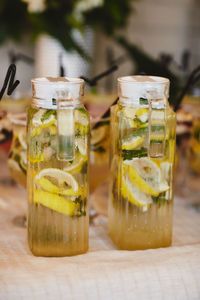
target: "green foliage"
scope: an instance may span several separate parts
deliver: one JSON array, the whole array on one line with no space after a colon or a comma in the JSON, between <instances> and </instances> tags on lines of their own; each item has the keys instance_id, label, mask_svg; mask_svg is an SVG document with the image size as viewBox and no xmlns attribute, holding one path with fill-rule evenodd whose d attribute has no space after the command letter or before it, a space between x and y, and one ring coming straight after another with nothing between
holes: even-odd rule
<instances>
[{"instance_id":1,"label":"green foliage","mask_svg":"<svg viewBox=\"0 0 200 300\"><path fill-rule=\"evenodd\" d=\"M4 42L9 38L19 41L22 36L22 34L26 33L30 29L29 25L30 25L28 21L27 8L26 4L20 0L1 0L0 3L0 44Z\"/></svg>"},{"instance_id":2,"label":"green foliage","mask_svg":"<svg viewBox=\"0 0 200 300\"><path fill-rule=\"evenodd\" d=\"M28 32L31 38L36 39L41 33L46 33L57 39L63 46L66 50L70 51L75 50L84 58L89 59L88 55L74 37L73 31L75 29L82 33L87 26L100 29L102 31L110 35L114 33L116 29L121 28L126 25L127 18L131 10L131 3L137 0L104 0L100 5L95 7L91 0L91 7L88 7L86 2L86 9L83 10L78 14L76 10L81 1L84 2L84 0L45 0L45 10L34 12L30 12L26 3L21 0L0 0L0 43L5 42L8 38L19 40Z\"/></svg>"},{"instance_id":3,"label":"green foliage","mask_svg":"<svg viewBox=\"0 0 200 300\"><path fill-rule=\"evenodd\" d=\"M128 17L131 12L131 4L136 1L132 0L104 0L104 5L96 8L93 10L86 13L85 16L86 23L99 29L105 32L106 34L110 35L114 34L114 33L116 29L124 27L126 25Z\"/></svg>"}]
</instances>

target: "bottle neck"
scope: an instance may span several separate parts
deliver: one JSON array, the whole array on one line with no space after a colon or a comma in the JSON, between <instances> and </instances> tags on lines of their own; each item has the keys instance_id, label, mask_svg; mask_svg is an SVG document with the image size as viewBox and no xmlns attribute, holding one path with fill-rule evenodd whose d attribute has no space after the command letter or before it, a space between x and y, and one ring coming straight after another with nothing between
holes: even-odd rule
<instances>
[{"instance_id":1,"label":"bottle neck","mask_svg":"<svg viewBox=\"0 0 200 300\"><path fill-rule=\"evenodd\" d=\"M119 105L123 106L139 108L140 107L144 107L148 108L150 107L153 109L163 109L167 107L168 105L168 99L165 97L158 99L147 98L139 97L141 98L136 98L120 97L118 103Z\"/></svg>"},{"instance_id":2,"label":"bottle neck","mask_svg":"<svg viewBox=\"0 0 200 300\"><path fill-rule=\"evenodd\" d=\"M77 107L82 106L82 97L75 99L54 99L56 98L49 99L45 99L37 98L33 97L32 100L31 105L36 108L52 109L55 110L59 109L60 107L59 103L63 103L62 108L63 109L70 107Z\"/></svg>"}]
</instances>

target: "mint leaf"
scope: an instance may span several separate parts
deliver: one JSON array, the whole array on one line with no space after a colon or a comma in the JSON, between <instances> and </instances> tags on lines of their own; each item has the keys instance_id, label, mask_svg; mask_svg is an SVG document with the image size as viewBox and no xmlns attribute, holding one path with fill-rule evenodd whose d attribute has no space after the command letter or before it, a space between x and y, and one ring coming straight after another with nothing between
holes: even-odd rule
<instances>
[{"instance_id":1,"label":"mint leaf","mask_svg":"<svg viewBox=\"0 0 200 300\"><path fill-rule=\"evenodd\" d=\"M147 154L147 149L143 147L141 149L137 150L122 150L122 154L123 160L130 160L135 157L146 157L148 153Z\"/></svg>"},{"instance_id":2,"label":"mint leaf","mask_svg":"<svg viewBox=\"0 0 200 300\"><path fill-rule=\"evenodd\" d=\"M56 105L57 103L55 98L52 98L52 105Z\"/></svg>"},{"instance_id":3,"label":"mint leaf","mask_svg":"<svg viewBox=\"0 0 200 300\"><path fill-rule=\"evenodd\" d=\"M167 201L164 196L164 193L161 193L160 195L156 197L154 196L152 196L153 203L158 203L159 204L159 208L163 203L164 205L165 201Z\"/></svg>"},{"instance_id":4,"label":"mint leaf","mask_svg":"<svg viewBox=\"0 0 200 300\"><path fill-rule=\"evenodd\" d=\"M165 126L163 125L153 125L151 126L151 130L152 132L161 131L161 130L164 131L165 130Z\"/></svg>"},{"instance_id":5,"label":"mint leaf","mask_svg":"<svg viewBox=\"0 0 200 300\"><path fill-rule=\"evenodd\" d=\"M133 137L141 136L148 133L148 127L143 127L145 128L140 128L136 130L133 131L124 137L124 140L128 140L132 138Z\"/></svg>"},{"instance_id":6,"label":"mint leaf","mask_svg":"<svg viewBox=\"0 0 200 300\"><path fill-rule=\"evenodd\" d=\"M144 98L141 97L139 100L140 101L140 105L148 105L148 99Z\"/></svg>"},{"instance_id":7,"label":"mint leaf","mask_svg":"<svg viewBox=\"0 0 200 300\"><path fill-rule=\"evenodd\" d=\"M42 115L41 120L41 122L43 122L49 118L51 114L52 115L55 115L55 110L48 110Z\"/></svg>"}]
</instances>

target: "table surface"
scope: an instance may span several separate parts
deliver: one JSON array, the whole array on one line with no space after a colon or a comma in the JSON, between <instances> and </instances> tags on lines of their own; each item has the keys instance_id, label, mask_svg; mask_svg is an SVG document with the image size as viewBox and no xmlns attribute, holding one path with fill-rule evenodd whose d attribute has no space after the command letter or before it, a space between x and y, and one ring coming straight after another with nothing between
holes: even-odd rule
<instances>
[{"instance_id":1,"label":"table surface","mask_svg":"<svg viewBox=\"0 0 200 300\"><path fill-rule=\"evenodd\" d=\"M26 214L26 193L19 185L12 186L0 185L0 299L69 299L127 299L181 299L200 299L200 214L188 209L189 200L176 197L174 211L173 243L171 247L151 250L137 251L118 251L107 236L106 217L99 217L97 222L90 229L90 248L87 254L70 257L52 258L34 257L28 249L26 228L16 226L14 220L16 216ZM96 202L100 204L98 196L96 196Z\"/></svg>"}]
</instances>

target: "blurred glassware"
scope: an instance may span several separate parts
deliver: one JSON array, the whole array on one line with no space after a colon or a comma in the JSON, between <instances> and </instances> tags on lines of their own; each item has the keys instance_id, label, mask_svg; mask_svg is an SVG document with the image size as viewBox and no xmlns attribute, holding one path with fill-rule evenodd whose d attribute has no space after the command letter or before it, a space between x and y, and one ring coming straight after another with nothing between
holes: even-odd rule
<instances>
[{"instance_id":1,"label":"blurred glassware","mask_svg":"<svg viewBox=\"0 0 200 300\"><path fill-rule=\"evenodd\" d=\"M197 142L193 139L194 131L194 124L200 115L200 90L197 85L191 90L190 94L187 94L184 98L181 107L177 112L177 143L178 163L177 174L175 177L176 193L188 199L196 198L196 191L198 194L198 184L196 184L197 178L192 170L192 165L195 155L191 155L192 150L190 149L196 147L197 150Z\"/></svg>"},{"instance_id":2,"label":"blurred glassware","mask_svg":"<svg viewBox=\"0 0 200 300\"><path fill-rule=\"evenodd\" d=\"M192 135L189 144L188 154L189 164L193 171L199 175L200 175L200 115L194 118L193 122Z\"/></svg>"},{"instance_id":3,"label":"blurred glassware","mask_svg":"<svg viewBox=\"0 0 200 300\"><path fill-rule=\"evenodd\" d=\"M186 196L190 193L188 185L188 175L189 177L188 168L187 151L192 129L192 115L190 112L186 111L183 109L179 109L176 114L177 123L176 136L176 140L177 146L175 159L178 161L177 166L175 169L176 174L175 179L175 183L176 189L175 187L176 194L180 195L181 196Z\"/></svg>"},{"instance_id":4,"label":"blurred glassware","mask_svg":"<svg viewBox=\"0 0 200 300\"><path fill-rule=\"evenodd\" d=\"M26 131L26 115L25 113L22 113L18 114L10 114L10 116L9 116L13 129L13 137L9 155L8 160L8 165L10 172L11 175L14 180L25 188L26 188L26 175L27 159L27 155L26 150L27 152Z\"/></svg>"},{"instance_id":5,"label":"blurred glassware","mask_svg":"<svg viewBox=\"0 0 200 300\"><path fill-rule=\"evenodd\" d=\"M189 166L190 167L189 171L190 175L188 184L191 192L192 192L192 201L195 201L189 207L198 212L200 212L200 184L199 186L200 180L200 108L199 106L199 110L196 111L196 116L194 116L192 131L192 134L190 139L189 144L187 155Z\"/></svg>"},{"instance_id":6,"label":"blurred glassware","mask_svg":"<svg viewBox=\"0 0 200 300\"><path fill-rule=\"evenodd\" d=\"M4 96L1 101L0 104L0 109L7 111L5 112L14 113L20 113L25 111L29 104L31 99L30 95L22 94L20 92L16 91L12 96Z\"/></svg>"},{"instance_id":7,"label":"blurred glassware","mask_svg":"<svg viewBox=\"0 0 200 300\"><path fill-rule=\"evenodd\" d=\"M105 118L107 119L96 119L91 122L92 127L95 123L99 122L98 123L98 127L92 128L91 133L91 137L90 158L90 192L93 193L96 189L99 186L105 182L109 175L109 156L110 134L110 118Z\"/></svg>"},{"instance_id":8,"label":"blurred glassware","mask_svg":"<svg viewBox=\"0 0 200 300\"><path fill-rule=\"evenodd\" d=\"M12 126L10 121L8 117L8 115L6 111L0 110L0 163L1 167L0 178L0 184L5 186L6 185L10 185L14 183L10 176L9 172L5 171L6 172L2 171L4 165L7 160L8 155L12 140Z\"/></svg>"},{"instance_id":9,"label":"blurred glassware","mask_svg":"<svg viewBox=\"0 0 200 300\"><path fill-rule=\"evenodd\" d=\"M12 136L12 126L10 121L8 117L8 115L6 111L0 110L0 150L1 148L4 152L8 153L10 147Z\"/></svg>"}]
</instances>

